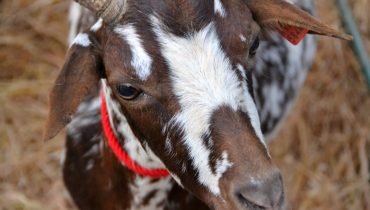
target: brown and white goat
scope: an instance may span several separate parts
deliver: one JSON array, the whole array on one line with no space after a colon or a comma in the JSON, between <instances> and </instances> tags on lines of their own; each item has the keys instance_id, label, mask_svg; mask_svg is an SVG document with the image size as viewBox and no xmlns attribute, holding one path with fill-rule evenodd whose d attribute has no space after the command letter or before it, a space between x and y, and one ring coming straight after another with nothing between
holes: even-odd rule
<instances>
[{"instance_id":1,"label":"brown and white goat","mask_svg":"<svg viewBox=\"0 0 370 210\"><path fill-rule=\"evenodd\" d=\"M66 159L64 165L64 180L73 199L80 209L130 209L134 210L177 209L215 209L220 210L241 209L283 209L285 200L282 177L272 162L266 146L263 133L271 133L281 119L302 83L313 56L314 44L312 37L305 39L301 45L294 48L280 37L272 35L269 40L262 43L261 50L254 61L261 31L283 31L289 28L306 29L310 33L348 39L349 37L337 32L291 4L280 0L76 0L101 18L90 28L78 34L72 43L63 68L51 93L50 113L45 138L49 139L73 119L68 128ZM101 124L99 91L101 87L104 96L110 123L120 145L138 165L151 169L164 168L170 172L170 177L153 178L137 175L120 162L105 142L105 137Z\"/></svg>"}]
</instances>

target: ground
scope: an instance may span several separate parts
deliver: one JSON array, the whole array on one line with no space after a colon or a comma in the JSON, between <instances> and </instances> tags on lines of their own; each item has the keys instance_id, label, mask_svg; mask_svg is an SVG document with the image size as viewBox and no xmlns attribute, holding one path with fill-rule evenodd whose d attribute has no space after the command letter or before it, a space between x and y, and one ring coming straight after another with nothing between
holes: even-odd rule
<instances>
[{"instance_id":1,"label":"ground","mask_svg":"<svg viewBox=\"0 0 370 210\"><path fill-rule=\"evenodd\" d=\"M282 129L270 146L272 157L283 172L287 194L291 209L304 210L370 210L370 185L369 181L370 157L370 93L348 42L326 38L320 38L315 63L296 104ZM64 133L45 143L41 138L47 113L48 93L55 78L63 62L66 50L68 1L56 0L1 0L0 5L0 210L55 210L74 209L61 180L61 168L59 161L64 145ZM370 53L370 0L352 0L351 5L369 53ZM334 0L316 0L320 18L336 28L342 28Z\"/></svg>"}]
</instances>

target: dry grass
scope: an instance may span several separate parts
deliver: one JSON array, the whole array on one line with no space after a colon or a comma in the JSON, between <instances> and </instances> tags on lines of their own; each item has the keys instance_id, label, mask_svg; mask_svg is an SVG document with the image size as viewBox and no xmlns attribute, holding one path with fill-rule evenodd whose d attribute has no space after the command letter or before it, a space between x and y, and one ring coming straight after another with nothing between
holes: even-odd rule
<instances>
[{"instance_id":1,"label":"dry grass","mask_svg":"<svg viewBox=\"0 0 370 210\"><path fill-rule=\"evenodd\" d=\"M0 209L9 210L28 209L32 210L51 209L69 209L69 203L65 201L66 194L61 179L61 172L59 162L60 152L64 143L62 137L48 142L42 142L41 136L47 111L47 96L53 81L57 74L59 68L63 63L66 46L65 42L67 29L66 15L69 1L31 0L6 0L0 2L0 152Z\"/></svg>"},{"instance_id":2,"label":"dry grass","mask_svg":"<svg viewBox=\"0 0 370 210\"><path fill-rule=\"evenodd\" d=\"M66 18L69 1L55 0L2 0L0 4L0 210L26 209L31 210L54 210L73 209L62 183L59 161L59 156L64 143L62 134L52 141L42 142L41 137L47 109L47 96L54 78L63 62L66 46L67 23ZM369 181L370 155L370 98L355 58L347 43L321 37L315 64L295 107L282 131L270 147L275 161L283 171L288 195L292 209L311 210L370 210L370 185ZM370 2L366 0L352 0L352 5L368 50L370 51ZM317 0L322 19L339 28L341 24L334 6L333 0Z\"/></svg>"}]
</instances>

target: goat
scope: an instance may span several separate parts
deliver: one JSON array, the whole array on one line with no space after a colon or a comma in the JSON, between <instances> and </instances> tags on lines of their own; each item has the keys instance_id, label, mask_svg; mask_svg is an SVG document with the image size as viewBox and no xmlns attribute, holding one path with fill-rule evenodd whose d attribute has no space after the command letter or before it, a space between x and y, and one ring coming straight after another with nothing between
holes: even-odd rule
<instances>
[{"instance_id":1,"label":"goat","mask_svg":"<svg viewBox=\"0 0 370 210\"><path fill-rule=\"evenodd\" d=\"M300 46L294 47L276 34L261 43L261 50L257 52L262 32L275 31L296 45L306 33L318 34L349 40L349 36L336 31L297 7L282 0L135 0L75 0L100 18L93 26L78 34L71 44L65 63L50 95L50 109L45 135L46 140L52 138L68 123L66 159L64 165L64 181L76 205L81 209L180 209L214 209L218 210L241 209L284 209L285 197L282 177L277 167L272 162L263 136L273 133L294 99L305 77L313 58L315 43L313 37L307 37Z\"/></svg>"}]
</instances>

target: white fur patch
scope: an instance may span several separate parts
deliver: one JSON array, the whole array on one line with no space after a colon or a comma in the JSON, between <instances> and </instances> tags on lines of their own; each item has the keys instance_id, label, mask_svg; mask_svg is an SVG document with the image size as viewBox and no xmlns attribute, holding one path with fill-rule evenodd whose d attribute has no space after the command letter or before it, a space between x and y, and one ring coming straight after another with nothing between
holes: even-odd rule
<instances>
[{"instance_id":1,"label":"white fur patch","mask_svg":"<svg viewBox=\"0 0 370 210\"><path fill-rule=\"evenodd\" d=\"M86 127L93 124L98 122L101 119L98 117L85 115L91 112L93 112L99 109L101 104L100 101L99 96L91 101L84 102L80 104L76 113L77 116L79 113L83 113L82 116L73 117L72 121L67 125L67 131L68 135L72 136L73 140L77 145L81 140L81 130L79 130L83 127Z\"/></svg>"},{"instance_id":2,"label":"white fur patch","mask_svg":"<svg viewBox=\"0 0 370 210\"><path fill-rule=\"evenodd\" d=\"M184 188L182 183L179 177L176 175L172 173L169 174L172 176L172 177L177 183L179 185L183 188Z\"/></svg>"},{"instance_id":3,"label":"white fur patch","mask_svg":"<svg viewBox=\"0 0 370 210\"><path fill-rule=\"evenodd\" d=\"M173 186L173 182L170 177L163 178L153 183L151 178L136 176L134 183L129 186L131 192L133 196L133 200L131 204L130 210L160 210L164 208L159 204L164 203L167 201L169 192ZM151 192L156 191L153 197L151 197L147 204L143 204L144 200Z\"/></svg>"},{"instance_id":4,"label":"white fur patch","mask_svg":"<svg viewBox=\"0 0 370 210\"><path fill-rule=\"evenodd\" d=\"M241 72L243 79L242 83L243 95L242 106L241 104L242 111L247 113L250 119L251 124L254 130L256 135L263 145L264 145L267 151L267 147L265 143L261 128L259 115L257 109L256 105L251 95L248 90L246 71L242 65L238 63L237 67L240 72Z\"/></svg>"},{"instance_id":5,"label":"white fur patch","mask_svg":"<svg viewBox=\"0 0 370 210\"><path fill-rule=\"evenodd\" d=\"M227 152L224 151L222 154L222 155L221 159L217 160L216 163L216 173L221 174L225 173L233 164L228 160L228 156Z\"/></svg>"},{"instance_id":6,"label":"white fur patch","mask_svg":"<svg viewBox=\"0 0 370 210\"><path fill-rule=\"evenodd\" d=\"M169 137L167 137L165 143L166 152L169 154L171 154L173 151L173 146L171 141Z\"/></svg>"},{"instance_id":7,"label":"white fur patch","mask_svg":"<svg viewBox=\"0 0 370 210\"><path fill-rule=\"evenodd\" d=\"M85 153L84 153L82 157L85 158L91 157L95 157L98 156L101 151L101 148L99 144L95 144ZM99 137L97 138L101 137L98 135L94 138Z\"/></svg>"},{"instance_id":8,"label":"white fur patch","mask_svg":"<svg viewBox=\"0 0 370 210\"><path fill-rule=\"evenodd\" d=\"M214 195L220 195L219 180L223 174L232 165L227 159L227 155L222 157L220 161L219 170L213 173L209 164L211 151L207 148L202 138L203 134L209 132L210 119L215 110L222 106L230 106L232 110L237 111L242 100L243 90L238 79L236 74L232 69L231 63L222 50L213 22L200 31L185 37L178 37L165 31L164 27L158 19L152 16L152 23L156 34L161 45L161 51L170 68L170 72L174 93L178 97L181 107L181 111L175 115L171 122L179 126L183 131L183 141L189 152L194 167L198 172L198 179L201 184L207 187Z\"/></svg>"},{"instance_id":9,"label":"white fur patch","mask_svg":"<svg viewBox=\"0 0 370 210\"><path fill-rule=\"evenodd\" d=\"M224 17L226 16L226 12L222 3L221 0L214 0L214 9L216 14L217 12L220 16Z\"/></svg>"},{"instance_id":10,"label":"white fur patch","mask_svg":"<svg viewBox=\"0 0 370 210\"><path fill-rule=\"evenodd\" d=\"M88 171L92 169L95 165L95 160L93 159L89 159L91 160L88 160L85 170Z\"/></svg>"},{"instance_id":11,"label":"white fur patch","mask_svg":"<svg viewBox=\"0 0 370 210\"><path fill-rule=\"evenodd\" d=\"M86 47L90 46L91 42L89 38L88 34L84 33L79 33L75 38L72 43L72 45L79 45L85 47Z\"/></svg>"},{"instance_id":12,"label":"white fur patch","mask_svg":"<svg viewBox=\"0 0 370 210\"><path fill-rule=\"evenodd\" d=\"M82 112L91 112L96 110L100 108L101 102L100 97L97 97L92 100L93 101L82 102L79 106L77 110L77 113Z\"/></svg>"},{"instance_id":13,"label":"white fur patch","mask_svg":"<svg viewBox=\"0 0 370 210\"><path fill-rule=\"evenodd\" d=\"M66 153L67 153L66 149L63 149L60 154L60 162L59 162L61 166L65 166L64 165L66 158Z\"/></svg>"},{"instance_id":14,"label":"white fur patch","mask_svg":"<svg viewBox=\"0 0 370 210\"><path fill-rule=\"evenodd\" d=\"M103 19L100 18L90 29L92 32L96 32L102 27L103 23Z\"/></svg>"},{"instance_id":15,"label":"white fur patch","mask_svg":"<svg viewBox=\"0 0 370 210\"><path fill-rule=\"evenodd\" d=\"M244 42L248 41L247 40L246 37L242 34L239 35L241 41Z\"/></svg>"},{"instance_id":16,"label":"white fur patch","mask_svg":"<svg viewBox=\"0 0 370 210\"><path fill-rule=\"evenodd\" d=\"M144 48L142 44L142 41L136 31L135 27L131 24L125 24L127 25L120 26L115 28L114 31L122 37L127 43L130 47L131 52L132 56L131 64L135 70L138 77L142 80L146 80L151 73L152 58L150 57Z\"/></svg>"},{"instance_id":17,"label":"white fur patch","mask_svg":"<svg viewBox=\"0 0 370 210\"><path fill-rule=\"evenodd\" d=\"M260 116L262 121L266 123L267 122L268 127L274 126L272 130L265 134L267 141L271 139L276 135L295 101L295 97L291 98L287 101L286 96L288 92L296 94L303 84L308 70L311 65L314 58L316 47L315 41L313 36L306 36L302 43L302 44L296 46L292 45L287 41L280 42L279 46L266 48L264 43L261 44L262 52L256 65L256 71L257 75L268 75L270 70L266 69L265 62L269 61L274 64L275 67L274 72L279 72L284 75L283 82L279 81L275 77L271 77L272 81L267 84L265 83L259 84L258 78L255 77L254 86L255 89L261 89L264 100L263 106L259 103L257 103L260 109ZM280 51L281 47L286 47L287 60L283 63ZM277 119L279 120L278 124L274 125L272 119ZM271 37L276 41L279 41L276 35Z\"/></svg>"},{"instance_id":18,"label":"white fur patch","mask_svg":"<svg viewBox=\"0 0 370 210\"><path fill-rule=\"evenodd\" d=\"M164 164L160 160L151 150L145 151L145 150L137 138L134 134L129 124L128 123L126 118L120 111L118 102L114 101L110 96L111 94L111 90L109 86L107 86L105 78L102 80L103 88L105 93L105 97L107 105L107 108L111 125L113 125L113 114L118 118L120 122L114 130L120 133L124 138L124 148L126 151L134 161L144 167L149 168L165 168Z\"/></svg>"},{"instance_id":19,"label":"white fur patch","mask_svg":"<svg viewBox=\"0 0 370 210\"><path fill-rule=\"evenodd\" d=\"M78 3L74 2L72 2L70 6L69 13L69 22L70 26L69 29L68 41L70 45L72 44L73 40L77 34L78 27L78 23L80 19L82 10L82 8Z\"/></svg>"}]
</instances>

